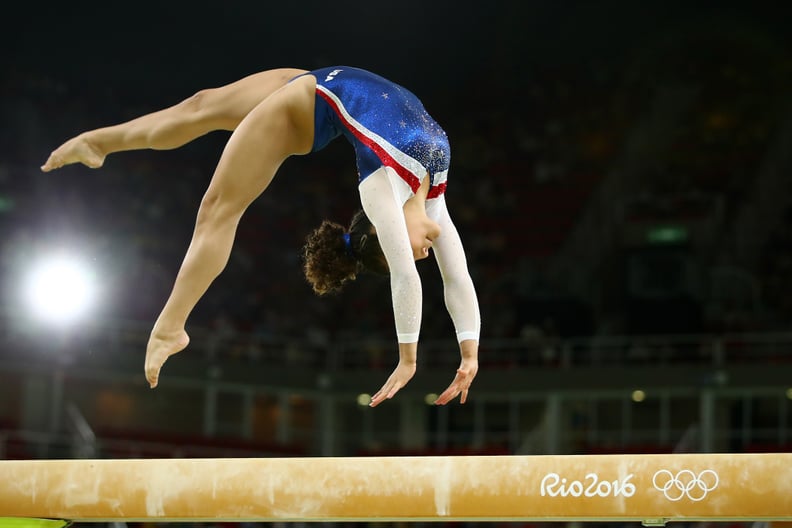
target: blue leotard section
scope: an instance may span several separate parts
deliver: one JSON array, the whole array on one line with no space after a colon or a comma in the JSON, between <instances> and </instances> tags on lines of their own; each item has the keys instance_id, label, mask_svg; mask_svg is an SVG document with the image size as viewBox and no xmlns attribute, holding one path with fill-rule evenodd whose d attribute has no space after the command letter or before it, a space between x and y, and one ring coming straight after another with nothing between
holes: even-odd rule
<instances>
[{"instance_id":1,"label":"blue leotard section","mask_svg":"<svg viewBox=\"0 0 792 528\"><path fill-rule=\"evenodd\" d=\"M446 133L428 113L419 99L407 89L376 74L355 67L337 66L310 71L317 81L313 151L319 151L342 133L355 148L360 182L383 165L392 167L415 191L424 177L428 174L433 188L429 191L436 196L443 193L450 160L450 148Z\"/></svg>"}]
</instances>

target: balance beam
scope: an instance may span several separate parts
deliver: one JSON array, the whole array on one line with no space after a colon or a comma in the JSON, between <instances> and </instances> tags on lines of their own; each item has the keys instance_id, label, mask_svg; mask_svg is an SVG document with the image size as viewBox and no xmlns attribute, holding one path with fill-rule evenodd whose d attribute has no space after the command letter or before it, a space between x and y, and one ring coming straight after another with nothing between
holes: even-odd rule
<instances>
[{"instance_id":1,"label":"balance beam","mask_svg":"<svg viewBox=\"0 0 792 528\"><path fill-rule=\"evenodd\" d=\"M669 521L792 520L792 453L778 454L727 454L404 457L69 460L0 461L0 517L70 520L74 522L149 521L173 522L232 521L640 521L647 525L662 525Z\"/></svg>"}]
</instances>

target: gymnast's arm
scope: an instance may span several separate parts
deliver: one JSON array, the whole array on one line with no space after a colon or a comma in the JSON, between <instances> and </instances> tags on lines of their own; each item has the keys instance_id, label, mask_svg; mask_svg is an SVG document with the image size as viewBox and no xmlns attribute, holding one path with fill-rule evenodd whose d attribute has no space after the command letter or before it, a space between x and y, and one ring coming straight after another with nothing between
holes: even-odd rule
<instances>
[{"instance_id":1,"label":"gymnast's arm","mask_svg":"<svg viewBox=\"0 0 792 528\"><path fill-rule=\"evenodd\" d=\"M398 203L386 170L380 169L369 176L359 185L362 208L375 227L380 245L387 260L389 268L393 311L399 346L399 363L394 371L382 387L372 398L370 405L375 406L385 400L393 397L415 374L417 363L417 349L422 313L422 287L419 274L416 268L401 204Z\"/></svg>"},{"instance_id":2,"label":"gymnast's arm","mask_svg":"<svg viewBox=\"0 0 792 528\"><path fill-rule=\"evenodd\" d=\"M41 169L46 172L74 163L81 163L92 168L102 167L106 155L116 152L145 149L168 150L177 148L214 130L234 130L244 117L262 101L306 70L283 68L256 73L225 86L201 90L190 97L170 107L112 126L100 128L83 133L69 140L53 151Z\"/></svg>"},{"instance_id":3,"label":"gymnast's arm","mask_svg":"<svg viewBox=\"0 0 792 528\"><path fill-rule=\"evenodd\" d=\"M454 399L457 395L461 395L461 403L465 403L470 385L478 370L478 349L480 329L480 310L474 285L468 269L466 255L457 230L452 221L445 202L445 197L441 196L427 203L428 214L437 221L441 228L441 235L433 241L432 247L443 280L445 303L454 324L460 348L461 364L450 387L440 395L435 403L442 405Z\"/></svg>"}]
</instances>

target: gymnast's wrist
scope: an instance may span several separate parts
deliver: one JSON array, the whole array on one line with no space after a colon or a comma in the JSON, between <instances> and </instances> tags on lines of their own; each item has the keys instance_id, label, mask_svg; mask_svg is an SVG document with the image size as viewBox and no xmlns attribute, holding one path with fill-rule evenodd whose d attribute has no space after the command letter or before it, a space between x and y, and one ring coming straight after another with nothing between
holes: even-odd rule
<instances>
[{"instance_id":1,"label":"gymnast's wrist","mask_svg":"<svg viewBox=\"0 0 792 528\"><path fill-rule=\"evenodd\" d=\"M417 342L412 343L399 343L399 359L400 363L409 364L413 364L413 365L417 363Z\"/></svg>"},{"instance_id":2,"label":"gymnast's wrist","mask_svg":"<svg viewBox=\"0 0 792 528\"><path fill-rule=\"evenodd\" d=\"M462 360L478 360L478 340L467 339L460 342L460 354Z\"/></svg>"},{"instance_id":3,"label":"gymnast's wrist","mask_svg":"<svg viewBox=\"0 0 792 528\"><path fill-rule=\"evenodd\" d=\"M471 330L469 331L461 331L456 333L457 340L460 344L464 341L468 340L472 340L477 342L479 339L479 330Z\"/></svg>"}]
</instances>

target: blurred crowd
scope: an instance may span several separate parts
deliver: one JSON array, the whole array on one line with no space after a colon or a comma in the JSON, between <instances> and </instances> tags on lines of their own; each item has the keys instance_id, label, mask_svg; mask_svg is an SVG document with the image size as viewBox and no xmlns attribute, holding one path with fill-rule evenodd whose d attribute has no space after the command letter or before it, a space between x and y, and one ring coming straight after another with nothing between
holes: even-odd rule
<instances>
[{"instance_id":1,"label":"blurred crowd","mask_svg":"<svg viewBox=\"0 0 792 528\"><path fill-rule=\"evenodd\" d=\"M745 41L702 39L668 51L660 50L614 64L561 65L532 68L518 84L501 80L469 80L450 101L443 88L419 96L448 132L453 150L447 195L449 207L466 245L468 260L479 293L486 339L586 336L608 331L589 299L574 295L563 279L546 272L580 218L590 196L608 176L635 127L644 119L663 86L692 86L696 98L665 139L672 145L662 158L649 162L642 192L613 207L625 210L625 221L681 220L706 213L711 202L725 203L722 230L736 218L778 132L785 123L782 103L792 67L787 55L766 49L745 37ZM6 82L2 111L9 125L2 130L4 151L0 163L0 234L7 312L17 307L10 295L16 273L43 251L59 247L77 249L94 262L104 286L103 317L153 322L166 297L190 238L195 213L227 135L217 132L177 151L118 153L99 171L74 166L46 175L36 169L53 147L79 131L127 119L155 109L140 100L121 109L110 86L86 92L55 79L16 72ZM325 218L346 224L358 206L353 151L340 139L320 153L288 160L269 189L251 206L240 226L231 261L199 305L189 324L212 330L217 339L297 337L320 344L337 339L392 334L388 281L364 275L339 295L324 300L314 296L301 274L300 249L305 236ZM755 305L717 308L701 319L698 331L768 328L792 316L791 298L780 293L792 287L792 204L791 200L782 224L774 225L756 268L740 270L757 283ZM420 262L425 294L423 336L452 336L452 327L444 308L439 274L431 262ZM718 241L719 266L731 266L729 240ZM707 299L697 299L699 311L706 312ZM631 327L622 325L616 329L629 334Z\"/></svg>"}]
</instances>

